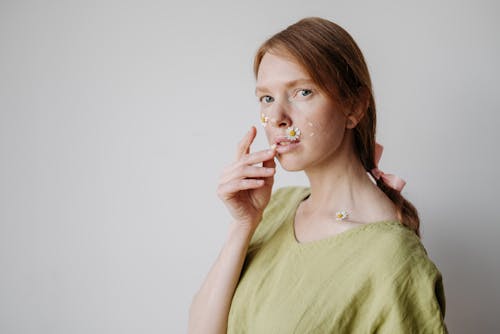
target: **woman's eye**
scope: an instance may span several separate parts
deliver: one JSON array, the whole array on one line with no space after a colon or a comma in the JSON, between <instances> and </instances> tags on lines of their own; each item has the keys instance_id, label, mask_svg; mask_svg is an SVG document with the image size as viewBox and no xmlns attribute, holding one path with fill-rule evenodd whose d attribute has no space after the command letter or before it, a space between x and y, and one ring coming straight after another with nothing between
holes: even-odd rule
<instances>
[{"instance_id":1,"label":"woman's eye","mask_svg":"<svg viewBox=\"0 0 500 334\"><path fill-rule=\"evenodd\" d=\"M299 92L300 96L304 97L308 96L312 94L312 90L308 89L301 89Z\"/></svg>"},{"instance_id":2,"label":"woman's eye","mask_svg":"<svg viewBox=\"0 0 500 334\"><path fill-rule=\"evenodd\" d=\"M270 96L264 96L260 98L260 101L266 103L270 103L274 101L274 98Z\"/></svg>"}]
</instances>

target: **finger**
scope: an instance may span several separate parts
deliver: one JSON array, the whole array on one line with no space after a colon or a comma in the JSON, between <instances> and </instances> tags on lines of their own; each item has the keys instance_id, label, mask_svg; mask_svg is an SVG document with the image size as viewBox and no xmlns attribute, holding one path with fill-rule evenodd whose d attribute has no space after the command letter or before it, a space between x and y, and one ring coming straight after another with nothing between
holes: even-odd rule
<instances>
[{"instance_id":1,"label":"finger","mask_svg":"<svg viewBox=\"0 0 500 334\"><path fill-rule=\"evenodd\" d=\"M272 158L263 162L262 167L268 168L272 168L274 171L273 176L265 179L265 181L266 185L271 186L271 188L274 183L274 177L276 174L276 163L274 157ZM276 152L275 153L276 155Z\"/></svg>"},{"instance_id":2,"label":"finger","mask_svg":"<svg viewBox=\"0 0 500 334\"><path fill-rule=\"evenodd\" d=\"M240 142L239 142L237 150L236 160L240 160L244 155L249 153L251 145L256 136L256 129L253 125L251 128L246 134Z\"/></svg>"},{"instance_id":3,"label":"finger","mask_svg":"<svg viewBox=\"0 0 500 334\"><path fill-rule=\"evenodd\" d=\"M249 165L241 163L235 163L224 169L223 173L220 174L219 179L219 183L224 183L229 181L233 179L243 178L260 177L266 177L272 175L271 170L275 171L273 167L268 170L264 170L266 169L262 166L256 165Z\"/></svg>"},{"instance_id":4,"label":"finger","mask_svg":"<svg viewBox=\"0 0 500 334\"><path fill-rule=\"evenodd\" d=\"M273 170L276 166L276 163L274 159L274 157L270 159L263 162L262 166L268 168L273 168Z\"/></svg>"},{"instance_id":5,"label":"finger","mask_svg":"<svg viewBox=\"0 0 500 334\"><path fill-rule=\"evenodd\" d=\"M231 180L235 179L256 178L265 178L274 175L276 169L267 167L253 166L242 165L227 174L223 175L220 179L220 183L225 183Z\"/></svg>"},{"instance_id":6,"label":"finger","mask_svg":"<svg viewBox=\"0 0 500 334\"><path fill-rule=\"evenodd\" d=\"M232 175L235 171L240 170L243 166L254 165L259 164L267 160L272 159L276 156L275 150L271 149L269 150L265 150L249 154L244 157L238 161L233 163L225 168L224 169L219 179L227 178L227 175Z\"/></svg>"},{"instance_id":7,"label":"finger","mask_svg":"<svg viewBox=\"0 0 500 334\"><path fill-rule=\"evenodd\" d=\"M274 168L276 167L276 163L274 157L275 157L277 153L276 150L276 146L272 146L270 150L273 152L272 156L270 159L263 161L262 167L263 166L264 167L270 168Z\"/></svg>"},{"instance_id":8,"label":"finger","mask_svg":"<svg viewBox=\"0 0 500 334\"><path fill-rule=\"evenodd\" d=\"M265 181L260 179L241 179L239 180L234 180L230 182L226 183L220 185L218 189L218 196L222 199L226 199L232 197L232 195L240 191L254 189L261 187L265 184Z\"/></svg>"},{"instance_id":9,"label":"finger","mask_svg":"<svg viewBox=\"0 0 500 334\"><path fill-rule=\"evenodd\" d=\"M241 159L241 163L248 165L252 165L266 161L274 158L276 154L276 150L271 148L271 149L264 150L252 153L247 155Z\"/></svg>"}]
</instances>

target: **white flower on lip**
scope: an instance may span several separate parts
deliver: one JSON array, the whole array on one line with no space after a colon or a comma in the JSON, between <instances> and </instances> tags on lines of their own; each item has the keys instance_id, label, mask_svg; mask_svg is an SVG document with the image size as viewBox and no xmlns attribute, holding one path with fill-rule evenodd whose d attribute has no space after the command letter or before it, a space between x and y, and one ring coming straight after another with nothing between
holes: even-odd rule
<instances>
[{"instance_id":1,"label":"white flower on lip","mask_svg":"<svg viewBox=\"0 0 500 334\"><path fill-rule=\"evenodd\" d=\"M286 130L286 136L288 140L294 141L298 140L301 134L300 130L296 127L288 127Z\"/></svg>"}]
</instances>

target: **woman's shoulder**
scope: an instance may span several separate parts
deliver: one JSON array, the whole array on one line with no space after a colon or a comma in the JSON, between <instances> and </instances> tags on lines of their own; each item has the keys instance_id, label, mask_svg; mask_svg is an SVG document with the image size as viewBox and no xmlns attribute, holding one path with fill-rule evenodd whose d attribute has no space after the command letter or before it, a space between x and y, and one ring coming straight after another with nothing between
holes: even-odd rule
<instances>
[{"instance_id":1,"label":"woman's shoulder","mask_svg":"<svg viewBox=\"0 0 500 334\"><path fill-rule=\"evenodd\" d=\"M310 194L310 188L303 186L287 186L276 189L272 194L270 201L264 213L278 207L282 209L286 207L294 207L302 200Z\"/></svg>"},{"instance_id":2,"label":"woman's shoulder","mask_svg":"<svg viewBox=\"0 0 500 334\"><path fill-rule=\"evenodd\" d=\"M365 234L365 242L369 243L369 251L373 260L382 271L388 273L395 275L411 272L416 275L433 276L440 275L438 268L429 256L428 252L421 240L412 230L399 222L390 222L386 223L375 223L371 227L372 233Z\"/></svg>"},{"instance_id":3,"label":"woman's shoulder","mask_svg":"<svg viewBox=\"0 0 500 334\"><path fill-rule=\"evenodd\" d=\"M429 255L420 238L411 230L400 223L384 224L375 229L372 235L373 240L370 244L370 258L373 262L371 266L375 273L380 291L385 297L386 301L392 305L394 309L390 308L387 317L394 320L393 327L404 326L419 328L434 328L433 332L446 332L446 326L443 321L446 309L446 302L443 283L443 277L440 271ZM406 310L407 318L399 319L402 309ZM399 332L397 329L391 332Z\"/></svg>"},{"instance_id":4,"label":"woman's shoulder","mask_svg":"<svg viewBox=\"0 0 500 334\"><path fill-rule=\"evenodd\" d=\"M398 252L402 256L413 253L415 251L422 252L426 252L420 239L414 232L402 223L398 221L388 221L384 222L377 222L369 224L366 228L372 230L372 236L368 236L376 243L377 246L387 249L385 250L392 249Z\"/></svg>"},{"instance_id":5,"label":"woman's shoulder","mask_svg":"<svg viewBox=\"0 0 500 334\"><path fill-rule=\"evenodd\" d=\"M310 193L308 187L292 186L286 186L278 189L274 191L268 204L263 214L263 217L253 236L250 247L252 249L257 246L261 245L272 237L294 214L299 203Z\"/></svg>"},{"instance_id":6,"label":"woman's shoulder","mask_svg":"<svg viewBox=\"0 0 500 334\"><path fill-rule=\"evenodd\" d=\"M310 194L310 188L305 186L285 186L277 189L273 191L273 193L271 197L273 199L279 199L304 196Z\"/></svg>"},{"instance_id":7,"label":"woman's shoulder","mask_svg":"<svg viewBox=\"0 0 500 334\"><path fill-rule=\"evenodd\" d=\"M263 213L262 223L265 223L270 220L274 221L283 219L287 217L295 212L300 202L307 197L310 193L309 187L291 186L286 186L278 189L274 191L268 204Z\"/></svg>"}]
</instances>

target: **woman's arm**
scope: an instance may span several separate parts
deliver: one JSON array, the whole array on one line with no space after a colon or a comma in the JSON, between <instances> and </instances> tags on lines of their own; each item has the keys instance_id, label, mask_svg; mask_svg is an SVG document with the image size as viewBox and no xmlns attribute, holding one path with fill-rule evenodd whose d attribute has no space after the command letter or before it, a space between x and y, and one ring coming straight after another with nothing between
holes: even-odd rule
<instances>
[{"instance_id":1,"label":"woman's arm","mask_svg":"<svg viewBox=\"0 0 500 334\"><path fill-rule=\"evenodd\" d=\"M190 334L199 333L219 334L226 333L228 317L232 298L237 285L250 241L262 217L263 211L270 199L274 179L275 167L274 157L277 152L273 149L250 153L250 147L256 135L256 130L253 126L251 129L239 144L235 162L225 169L219 182L218 195L224 203L233 219L226 241L216 261L198 292L194 298L190 309L188 329Z\"/></svg>"},{"instance_id":2,"label":"woman's arm","mask_svg":"<svg viewBox=\"0 0 500 334\"><path fill-rule=\"evenodd\" d=\"M190 310L188 331L190 334L199 333L226 333L228 317L231 302L241 271L250 240L253 232L237 223L233 223L230 227L227 239L216 261L199 291L194 298Z\"/></svg>"}]
</instances>

